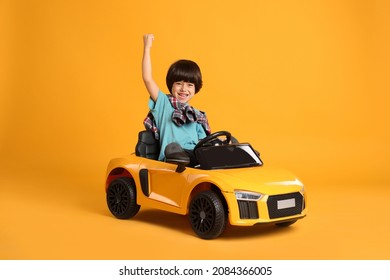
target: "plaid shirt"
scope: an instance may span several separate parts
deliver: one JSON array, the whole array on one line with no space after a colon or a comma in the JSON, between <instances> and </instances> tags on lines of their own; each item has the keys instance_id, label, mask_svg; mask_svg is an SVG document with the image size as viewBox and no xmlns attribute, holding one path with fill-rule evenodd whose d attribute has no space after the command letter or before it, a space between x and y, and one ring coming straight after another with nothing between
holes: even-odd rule
<instances>
[{"instance_id":1,"label":"plaid shirt","mask_svg":"<svg viewBox=\"0 0 390 280\"><path fill-rule=\"evenodd\" d=\"M174 109L172 116L172 121L179 127L187 123L193 122L197 122L201 124L205 131L207 135L211 133L211 130L205 113L194 108L186 103L179 102L176 98L171 95L168 95L168 98L171 104ZM147 130L151 130L154 134L156 140L159 140L159 131L154 121L154 117L150 111L144 120L144 125Z\"/></svg>"}]
</instances>

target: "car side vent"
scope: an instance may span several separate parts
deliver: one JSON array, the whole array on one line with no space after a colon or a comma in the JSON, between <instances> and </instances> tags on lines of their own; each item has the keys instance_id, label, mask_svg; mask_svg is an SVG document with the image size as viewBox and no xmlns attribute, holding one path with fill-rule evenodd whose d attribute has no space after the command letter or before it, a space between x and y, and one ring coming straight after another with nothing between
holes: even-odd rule
<instances>
[{"instance_id":1,"label":"car side vent","mask_svg":"<svg viewBox=\"0 0 390 280\"><path fill-rule=\"evenodd\" d=\"M240 215L240 219L258 219L259 217L257 203L256 201L248 201L238 200L239 211Z\"/></svg>"}]
</instances>

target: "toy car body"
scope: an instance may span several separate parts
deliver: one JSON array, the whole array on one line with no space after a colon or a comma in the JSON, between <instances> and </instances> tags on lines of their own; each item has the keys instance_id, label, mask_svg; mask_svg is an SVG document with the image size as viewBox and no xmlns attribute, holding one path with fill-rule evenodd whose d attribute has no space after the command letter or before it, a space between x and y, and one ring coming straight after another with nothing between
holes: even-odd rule
<instances>
[{"instance_id":1,"label":"toy car body","mask_svg":"<svg viewBox=\"0 0 390 280\"><path fill-rule=\"evenodd\" d=\"M152 136L148 135L149 131L144 131L139 133L139 140L136 147L136 153L111 160L108 165L106 179L106 195L108 208L115 217L122 219L129 219L138 212L141 206L146 206L188 216L193 230L200 238L209 239L218 237L224 230L227 223L238 226L250 226L260 223L273 223L280 226L287 226L306 216L306 198L304 186L294 174L285 170L264 167L258 153L247 143L236 143L232 144L226 140L218 145L209 144L221 135L214 134L195 149L200 165L195 167L184 167L180 161L173 163L159 161L155 159L159 147Z\"/></svg>"}]
</instances>

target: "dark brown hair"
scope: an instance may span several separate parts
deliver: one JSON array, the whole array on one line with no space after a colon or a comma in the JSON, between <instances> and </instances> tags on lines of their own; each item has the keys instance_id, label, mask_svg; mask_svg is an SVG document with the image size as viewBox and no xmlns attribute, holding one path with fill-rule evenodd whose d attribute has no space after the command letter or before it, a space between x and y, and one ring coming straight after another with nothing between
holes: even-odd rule
<instances>
[{"instance_id":1,"label":"dark brown hair","mask_svg":"<svg viewBox=\"0 0 390 280\"><path fill-rule=\"evenodd\" d=\"M183 60L179 60L172 64L168 70L166 78L166 82L168 89L171 93L172 87L175 82L181 81L193 83L195 86L195 93L199 92L203 85L201 72L199 67L194 61L181 59Z\"/></svg>"}]
</instances>

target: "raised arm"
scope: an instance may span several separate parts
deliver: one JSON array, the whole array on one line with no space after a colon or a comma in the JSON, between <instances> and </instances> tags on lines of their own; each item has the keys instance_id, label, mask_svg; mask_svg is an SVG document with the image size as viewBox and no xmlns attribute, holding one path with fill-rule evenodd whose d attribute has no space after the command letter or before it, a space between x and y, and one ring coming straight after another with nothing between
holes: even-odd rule
<instances>
[{"instance_id":1,"label":"raised arm","mask_svg":"<svg viewBox=\"0 0 390 280\"><path fill-rule=\"evenodd\" d=\"M154 39L154 35L152 34L147 34L143 36L144 42L144 48L142 64L142 75L144 83L149 94L153 101L156 101L158 96L159 88L155 82L152 76L151 52L152 43Z\"/></svg>"}]
</instances>

